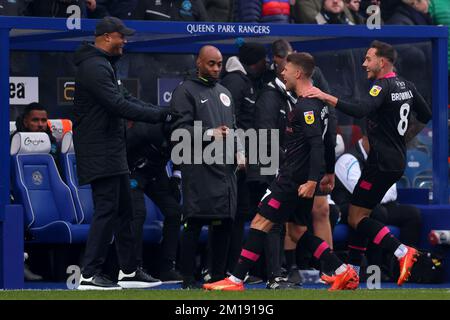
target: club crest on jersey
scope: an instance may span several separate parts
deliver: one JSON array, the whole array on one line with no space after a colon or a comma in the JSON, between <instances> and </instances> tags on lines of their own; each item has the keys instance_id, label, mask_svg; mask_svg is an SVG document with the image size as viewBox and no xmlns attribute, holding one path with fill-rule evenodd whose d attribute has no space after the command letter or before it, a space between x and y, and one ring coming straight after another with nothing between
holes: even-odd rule
<instances>
[{"instance_id":1,"label":"club crest on jersey","mask_svg":"<svg viewBox=\"0 0 450 320\"><path fill-rule=\"evenodd\" d=\"M226 94L222 93L220 95L220 99L223 104L227 107L230 107L231 103L231 99Z\"/></svg>"},{"instance_id":2,"label":"club crest on jersey","mask_svg":"<svg viewBox=\"0 0 450 320\"><path fill-rule=\"evenodd\" d=\"M370 93L370 95L375 97L378 96L382 89L382 87L375 85L371 88L371 89L369 93Z\"/></svg>"},{"instance_id":3,"label":"club crest on jersey","mask_svg":"<svg viewBox=\"0 0 450 320\"><path fill-rule=\"evenodd\" d=\"M314 113L314 111L307 111L309 112L304 112L304 114L305 122L309 125L313 124L315 120Z\"/></svg>"}]
</instances>

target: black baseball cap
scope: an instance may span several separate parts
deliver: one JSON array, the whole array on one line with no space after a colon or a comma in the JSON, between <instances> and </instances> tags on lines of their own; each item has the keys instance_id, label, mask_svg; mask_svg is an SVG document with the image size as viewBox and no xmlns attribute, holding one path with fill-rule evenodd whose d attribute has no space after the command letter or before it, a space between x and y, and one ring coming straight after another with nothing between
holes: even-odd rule
<instances>
[{"instance_id":1,"label":"black baseball cap","mask_svg":"<svg viewBox=\"0 0 450 320\"><path fill-rule=\"evenodd\" d=\"M95 36L100 36L106 33L109 33L118 32L126 36L130 36L134 34L136 30L129 28L127 28L124 24L119 18L108 16L109 17L105 17L97 23L95 31Z\"/></svg>"}]
</instances>

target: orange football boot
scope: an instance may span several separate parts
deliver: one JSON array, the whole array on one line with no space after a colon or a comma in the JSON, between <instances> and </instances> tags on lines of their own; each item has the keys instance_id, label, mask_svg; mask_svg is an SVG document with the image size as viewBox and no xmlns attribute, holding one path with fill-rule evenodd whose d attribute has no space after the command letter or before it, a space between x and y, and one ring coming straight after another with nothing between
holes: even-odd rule
<instances>
[{"instance_id":1,"label":"orange football boot","mask_svg":"<svg viewBox=\"0 0 450 320\"><path fill-rule=\"evenodd\" d=\"M409 278L411 274L411 270L419 255L419 252L414 248L407 246L408 250L405 256L399 259L400 271L400 275L398 279L397 284L400 286L404 284Z\"/></svg>"},{"instance_id":2,"label":"orange football boot","mask_svg":"<svg viewBox=\"0 0 450 320\"><path fill-rule=\"evenodd\" d=\"M212 283L206 284L203 285L203 288L207 290L220 291L245 291L243 282L239 283L239 284L232 281L228 278Z\"/></svg>"},{"instance_id":3,"label":"orange football boot","mask_svg":"<svg viewBox=\"0 0 450 320\"><path fill-rule=\"evenodd\" d=\"M329 291L345 290L354 290L358 288L359 282L359 277L356 272L351 266L347 265L347 266L346 270L342 273L341 274L330 277L329 278L330 280L334 278L334 280L332 283L331 288L330 286Z\"/></svg>"}]
</instances>

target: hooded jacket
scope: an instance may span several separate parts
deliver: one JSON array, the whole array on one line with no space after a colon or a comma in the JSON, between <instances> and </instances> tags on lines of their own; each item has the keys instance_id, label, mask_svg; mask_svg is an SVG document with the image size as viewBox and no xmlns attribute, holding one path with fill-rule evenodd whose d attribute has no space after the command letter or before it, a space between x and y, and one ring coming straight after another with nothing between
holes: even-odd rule
<instances>
[{"instance_id":1,"label":"hooded jacket","mask_svg":"<svg viewBox=\"0 0 450 320\"><path fill-rule=\"evenodd\" d=\"M80 185L88 184L95 179L129 173L127 162L125 139L125 119L154 123L162 121L167 118L168 111L149 105L131 96L122 86L121 82L116 75L115 64L120 57L112 56L91 44L83 43L74 55L75 65L78 67L75 80L74 109L73 107L74 119L73 131L74 135L74 145L77 163L77 172Z\"/></svg>"},{"instance_id":2,"label":"hooded jacket","mask_svg":"<svg viewBox=\"0 0 450 320\"><path fill-rule=\"evenodd\" d=\"M258 95L255 105L254 120L254 127L256 130L263 129L277 129L279 134L279 162L280 164L283 157L284 147L284 135L288 120L287 121L287 116L293 109L297 101L286 89L285 84L276 77L273 81L271 81L265 85ZM256 165L249 165L247 172L247 181L258 181L270 183L274 176L275 175L261 175L260 169L264 166L260 164ZM258 145L263 143L267 145L267 151L271 152L271 139L269 133L267 137L267 142L261 141Z\"/></svg>"},{"instance_id":3,"label":"hooded jacket","mask_svg":"<svg viewBox=\"0 0 450 320\"><path fill-rule=\"evenodd\" d=\"M227 88L231 93L234 104L234 112L236 119L236 123L237 127L245 130L253 128L253 122L254 108L257 91L244 66L237 56L232 56L227 61L225 69L227 72L221 81L221 84Z\"/></svg>"},{"instance_id":4,"label":"hooded jacket","mask_svg":"<svg viewBox=\"0 0 450 320\"><path fill-rule=\"evenodd\" d=\"M180 84L173 93L171 103L171 110L181 115L172 125L172 139L174 139L174 130L181 129L190 133L191 141L186 142L183 137L178 145L176 141L172 153L179 154L174 149L181 145L186 146L191 144L191 152L188 161L183 161L180 165L183 180L182 184L183 198L183 221L188 218L217 219L233 218L236 211L237 192L235 171L236 165L232 164L206 163L204 158L198 159L202 163L195 164L195 156L196 144L201 146L200 151L204 152L210 143L206 142L202 145L192 141L197 130L202 134L207 134L209 130L224 125L231 129L235 127L234 122L232 101L230 92L221 84L197 77L193 77ZM201 121L201 126L194 127L194 121ZM225 151L224 156L234 158L234 154L230 154ZM172 156L172 161L178 165L176 161Z\"/></svg>"}]
</instances>

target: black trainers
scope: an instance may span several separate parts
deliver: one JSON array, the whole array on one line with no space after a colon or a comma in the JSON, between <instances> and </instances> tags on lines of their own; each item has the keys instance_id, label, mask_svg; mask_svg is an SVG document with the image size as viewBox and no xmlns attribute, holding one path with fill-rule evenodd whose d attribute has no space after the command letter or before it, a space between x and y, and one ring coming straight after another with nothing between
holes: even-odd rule
<instances>
[{"instance_id":1,"label":"black trainers","mask_svg":"<svg viewBox=\"0 0 450 320\"><path fill-rule=\"evenodd\" d=\"M123 288L120 286L115 282L111 280L107 277L103 275L95 275L92 277L86 278L81 275L80 282L77 288L79 290L120 290Z\"/></svg>"},{"instance_id":2,"label":"black trainers","mask_svg":"<svg viewBox=\"0 0 450 320\"><path fill-rule=\"evenodd\" d=\"M294 284L295 285L301 285L303 284L303 280L299 271L298 268L294 267L295 268L291 268L289 272L287 277L287 281Z\"/></svg>"},{"instance_id":3,"label":"black trainers","mask_svg":"<svg viewBox=\"0 0 450 320\"><path fill-rule=\"evenodd\" d=\"M185 290L202 289L203 289L203 286L198 282L194 280L196 279L190 278L184 278L183 280L183 284L181 285L181 289Z\"/></svg>"},{"instance_id":4,"label":"black trainers","mask_svg":"<svg viewBox=\"0 0 450 320\"><path fill-rule=\"evenodd\" d=\"M159 277L162 282L168 284L174 284L183 282L183 278L181 274L176 269L172 269L170 270L161 272Z\"/></svg>"},{"instance_id":5,"label":"black trainers","mask_svg":"<svg viewBox=\"0 0 450 320\"><path fill-rule=\"evenodd\" d=\"M163 283L159 279L155 279L150 275L145 272L142 268L138 268L136 271L130 274L126 274L120 269L118 280L118 284L123 288L128 289L136 289L149 288L161 285Z\"/></svg>"},{"instance_id":6,"label":"black trainers","mask_svg":"<svg viewBox=\"0 0 450 320\"><path fill-rule=\"evenodd\" d=\"M289 282L286 278L280 277L275 277L267 282L266 287L268 289L276 290L293 289L293 287L296 285L291 282Z\"/></svg>"},{"instance_id":7,"label":"black trainers","mask_svg":"<svg viewBox=\"0 0 450 320\"><path fill-rule=\"evenodd\" d=\"M249 274L247 274L244 279L244 283L247 284L258 284L263 282L264 281L260 278Z\"/></svg>"}]
</instances>

